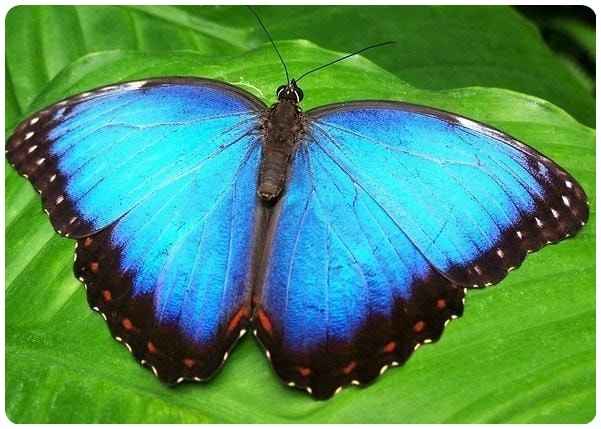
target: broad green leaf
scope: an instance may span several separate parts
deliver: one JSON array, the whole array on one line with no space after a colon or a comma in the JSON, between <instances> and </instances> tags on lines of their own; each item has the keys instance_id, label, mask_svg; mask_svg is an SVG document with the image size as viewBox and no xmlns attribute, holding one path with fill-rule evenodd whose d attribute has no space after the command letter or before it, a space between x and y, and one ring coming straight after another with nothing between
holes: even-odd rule
<instances>
[{"instance_id":1,"label":"broad green leaf","mask_svg":"<svg viewBox=\"0 0 601 429\"><path fill-rule=\"evenodd\" d=\"M593 126L595 119L594 100L586 88L546 46L535 27L510 7L371 7L359 6L285 7L258 7L259 12L276 40L308 40L322 47L341 52L349 52L372 43L395 39L395 46L372 51L365 54L381 67L417 88L441 90L476 85L510 89L543 98L565 109L581 122ZM6 18L7 50L6 70L19 104L9 109L9 120L14 121L20 110L27 107L36 93L65 66L85 54L114 49L154 52L190 49L203 54L218 55L237 55L265 43L266 37L246 7L168 7L146 6L97 7L20 6L11 10ZM297 76L306 69L290 67ZM295 51L286 60L293 61ZM315 66L317 62L311 61L306 66Z\"/></svg>"},{"instance_id":2,"label":"broad green leaf","mask_svg":"<svg viewBox=\"0 0 601 429\"><path fill-rule=\"evenodd\" d=\"M111 339L104 321L88 309L84 292L71 273L73 242L56 236L41 210L37 193L9 167L6 176L7 201L6 218L6 400L8 417L17 422L589 422L595 413L595 299L594 282L595 216L578 236L530 255L524 264L497 287L469 293L464 317L450 324L441 341L421 349L401 368L391 370L366 389L349 388L327 402L320 402L280 384L253 338L245 338L217 377L207 384L165 388L146 370L141 368L123 347ZM305 82L306 109L335 101L372 98L401 99L461 113L495 126L523 140L558 161L582 183L595 207L594 132L544 100L505 90L475 87L445 91L420 91L360 56ZM212 77L234 83L271 102L274 90L281 81L281 69L268 44L244 55L220 59L191 52L149 53L118 51L88 55L65 69L41 92L26 113L71 94L117 80L178 74ZM292 58L291 67L302 69L333 57L335 53L301 41L281 43L282 53Z\"/></svg>"}]
</instances>

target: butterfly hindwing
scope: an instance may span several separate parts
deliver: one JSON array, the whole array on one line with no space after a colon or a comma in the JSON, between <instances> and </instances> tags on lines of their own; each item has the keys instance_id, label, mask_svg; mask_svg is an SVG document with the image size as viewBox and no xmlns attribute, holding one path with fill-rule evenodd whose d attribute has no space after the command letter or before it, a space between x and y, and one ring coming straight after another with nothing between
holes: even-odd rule
<instances>
[{"instance_id":1,"label":"butterfly hindwing","mask_svg":"<svg viewBox=\"0 0 601 429\"><path fill-rule=\"evenodd\" d=\"M235 143L257 125L257 119L264 105L252 95L225 84L211 80L188 78L166 78L131 82L104 87L69 98L31 116L19 125L7 143L7 159L20 173L29 179L41 195L44 208L57 232L76 238L96 232L109 225L137 204L157 190L215 156L222 146Z\"/></svg>"},{"instance_id":2,"label":"butterfly hindwing","mask_svg":"<svg viewBox=\"0 0 601 429\"><path fill-rule=\"evenodd\" d=\"M109 227L97 234L78 240L75 273L86 286L90 306L106 318L113 336L128 347L139 361L150 367L160 379L169 383L207 379L220 367L234 343L243 333L251 314L249 271L252 249L256 179L255 173L258 164L260 147L256 142L241 142L237 145L231 146L204 167L153 194L151 198L138 205Z\"/></svg>"},{"instance_id":3,"label":"butterfly hindwing","mask_svg":"<svg viewBox=\"0 0 601 429\"><path fill-rule=\"evenodd\" d=\"M292 166L292 175L280 205L264 281L255 298L257 334L271 357L275 369L287 383L309 390L318 397L329 397L343 384L369 382L389 366L403 363L418 344L437 340L448 319L462 315L464 288L496 283L523 260L527 252L576 232L588 217L584 192L573 178L547 158L507 136L467 120L428 109L423 112L413 106L391 103L350 103L309 112L310 123Z\"/></svg>"},{"instance_id":4,"label":"butterfly hindwing","mask_svg":"<svg viewBox=\"0 0 601 429\"><path fill-rule=\"evenodd\" d=\"M320 155L318 146L308 146L297 153L288 190L282 201L263 288L257 298L256 323L259 338L269 352L275 369L284 381L309 390L317 397L329 397L341 386L354 382L363 384L373 379L388 365L398 365L407 359L417 344L438 339L446 321L462 314L463 289L437 273L424 257L379 209L373 200L342 173L330 159Z\"/></svg>"}]
</instances>

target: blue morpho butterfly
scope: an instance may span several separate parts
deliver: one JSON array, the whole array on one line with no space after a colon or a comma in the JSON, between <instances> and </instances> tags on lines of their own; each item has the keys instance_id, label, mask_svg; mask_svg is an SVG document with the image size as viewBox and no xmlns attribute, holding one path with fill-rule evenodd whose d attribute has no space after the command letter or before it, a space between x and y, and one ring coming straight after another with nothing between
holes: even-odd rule
<instances>
[{"instance_id":1,"label":"blue morpho butterfly","mask_svg":"<svg viewBox=\"0 0 601 429\"><path fill-rule=\"evenodd\" d=\"M389 367L403 363L419 345L437 340L449 320L462 315L465 290L496 284L523 261L527 253L575 234L589 217L585 192L571 175L534 149L493 128L452 113L394 101L362 101L334 104L303 112L298 105L304 96L294 79L277 89L278 102L269 107L250 93L220 81L174 77L114 84L70 97L30 116L17 127L7 144L7 160L40 192L45 210L58 234L77 240L75 274L87 287L89 305L106 319L112 334L165 383L208 380L222 365L237 340L251 328L283 381L324 399L347 385L368 383Z\"/></svg>"}]
</instances>

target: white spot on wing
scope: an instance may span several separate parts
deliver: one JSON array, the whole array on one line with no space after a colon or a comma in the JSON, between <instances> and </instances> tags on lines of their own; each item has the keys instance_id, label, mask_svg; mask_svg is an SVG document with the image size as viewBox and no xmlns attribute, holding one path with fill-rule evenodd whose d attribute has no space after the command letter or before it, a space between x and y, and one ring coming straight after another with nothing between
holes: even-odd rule
<instances>
[{"instance_id":1,"label":"white spot on wing","mask_svg":"<svg viewBox=\"0 0 601 429\"><path fill-rule=\"evenodd\" d=\"M570 203L569 198L564 195L562 195L562 199L564 204L566 207L570 207Z\"/></svg>"},{"instance_id":2,"label":"white spot on wing","mask_svg":"<svg viewBox=\"0 0 601 429\"><path fill-rule=\"evenodd\" d=\"M29 153L27 154L29 154L35 151L38 147L38 145L34 145L30 147L27 152Z\"/></svg>"},{"instance_id":3,"label":"white spot on wing","mask_svg":"<svg viewBox=\"0 0 601 429\"><path fill-rule=\"evenodd\" d=\"M136 82L131 82L124 85L125 88L128 89L138 89L145 85L148 82L146 81L138 81Z\"/></svg>"},{"instance_id":4,"label":"white spot on wing","mask_svg":"<svg viewBox=\"0 0 601 429\"><path fill-rule=\"evenodd\" d=\"M567 180L566 179L565 184L568 189L572 189L573 185L571 181Z\"/></svg>"},{"instance_id":5,"label":"white spot on wing","mask_svg":"<svg viewBox=\"0 0 601 429\"><path fill-rule=\"evenodd\" d=\"M34 132L28 132L25 136L24 140L28 140L29 139L34 135Z\"/></svg>"},{"instance_id":6,"label":"white spot on wing","mask_svg":"<svg viewBox=\"0 0 601 429\"><path fill-rule=\"evenodd\" d=\"M30 125L34 125L39 121L39 117L35 116L37 117L32 118L29 123Z\"/></svg>"},{"instance_id":7,"label":"white spot on wing","mask_svg":"<svg viewBox=\"0 0 601 429\"><path fill-rule=\"evenodd\" d=\"M473 121L463 117L458 116L456 119L461 125L471 129L476 129L481 128L479 124L478 124Z\"/></svg>"},{"instance_id":8,"label":"white spot on wing","mask_svg":"<svg viewBox=\"0 0 601 429\"><path fill-rule=\"evenodd\" d=\"M39 166L43 164L46 160L45 158L41 158L37 160L36 163Z\"/></svg>"}]
</instances>

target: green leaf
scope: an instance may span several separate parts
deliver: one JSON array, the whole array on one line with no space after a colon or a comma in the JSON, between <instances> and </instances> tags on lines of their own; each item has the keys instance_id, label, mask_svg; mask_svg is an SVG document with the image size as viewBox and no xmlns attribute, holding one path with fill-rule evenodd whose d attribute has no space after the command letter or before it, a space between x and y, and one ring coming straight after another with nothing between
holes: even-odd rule
<instances>
[{"instance_id":1,"label":"green leaf","mask_svg":"<svg viewBox=\"0 0 601 429\"><path fill-rule=\"evenodd\" d=\"M133 360L127 351L111 338L104 321L88 309L84 291L71 273L73 241L56 236L41 209L38 194L8 166L6 175L6 413L13 422L337 422L587 422L595 416L595 166L594 131L579 123L563 110L542 99L502 89L475 87L434 91L421 89L360 56L304 80L305 109L336 101L371 98L400 99L456 112L496 126L535 147L561 164L580 181L591 199L591 220L578 236L534 253L498 287L469 293L464 317L450 324L439 343L419 349L403 367L390 370L368 388L348 388L329 401L320 402L281 384L252 338L246 338L238 345L222 371L210 383L167 388ZM7 105L15 103L13 123L37 109L74 93L119 80L178 74L210 77L231 82L270 102L282 78L281 67L270 46L265 44L256 49L226 57L202 52L166 50L147 52L131 47L84 55L56 74L50 83L30 87L7 84ZM279 44L292 70L304 70L332 59L337 53L299 39ZM42 72L32 67L18 76L21 82L43 82Z\"/></svg>"}]
</instances>

